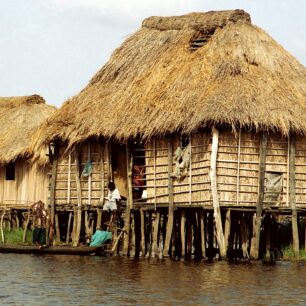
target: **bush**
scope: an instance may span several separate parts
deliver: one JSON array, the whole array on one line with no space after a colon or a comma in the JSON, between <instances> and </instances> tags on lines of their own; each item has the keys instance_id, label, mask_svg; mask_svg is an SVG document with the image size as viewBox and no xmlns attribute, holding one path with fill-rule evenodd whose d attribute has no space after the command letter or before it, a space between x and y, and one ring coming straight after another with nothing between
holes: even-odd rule
<instances>
[{"instance_id":1,"label":"bush","mask_svg":"<svg viewBox=\"0 0 306 306\"><path fill-rule=\"evenodd\" d=\"M15 228L9 231L8 229L4 229L4 239L5 243L22 243L23 237L23 229L21 228ZM26 233L26 239L25 243L28 244L32 244L32 230L30 230L28 229Z\"/></svg>"}]
</instances>

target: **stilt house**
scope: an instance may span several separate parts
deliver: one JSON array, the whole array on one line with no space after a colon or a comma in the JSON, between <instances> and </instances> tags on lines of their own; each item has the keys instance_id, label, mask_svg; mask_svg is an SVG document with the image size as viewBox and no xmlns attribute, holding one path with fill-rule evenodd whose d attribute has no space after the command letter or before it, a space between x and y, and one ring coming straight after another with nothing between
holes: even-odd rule
<instances>
[{"instance_id":1,"label":"stilt house","mask_svg":"<svg viewBox=\"0 0 306 306\"><path fill-rule=\"evenodd\" d=\"M241 10L201 13L193 13L176 17L151 17L144 20L141 29L131 36L115 51L110 59L81 92L63 105L44 128L44 133L36 141L37 146L53 142L59 143L59 159L54 174L54 205L72 203L96 205L104 198L105 180L101 178L112 177L114 171L120 172L125 185L121 190L128 199L126 229L143 228L145 211L154 211L151 241L151 249L154 255L157 250L157 242L162 242L164 256L168 254L171 246L178 246L181 257L192 251L192 245L198 238L201 255L214 244L214 235L204 233L215 226L216 230L216 241L221 256L225 256L231 234L230 223L230 212L241 212L235 224L252 224L243 227L239 236L245 255L250 251L253 257L258 257L260 231L263 212L292 213L294 248L298 253L297 212L302 213L306 207L306 144L305 140L306 124L306 69L290 54L265 32L251 23L250 15ZM124 252L135 248L135 238L141 252L148 251L148 244L144 228L138 235L127 236ZM93 165L92 177L80 179L80 165L90 159ZM66 154L68 148L77 148L76 158ZM126 160L124 147L114 142L126 143ZM141 225L137 225L137 218L139 209ZM128 219L132 210L134 222ZM127 170L116 170L123 165ZM160 227L164 229L163 234L159 234Z\"/></svg>"},{"instance_id":2,"label":"stilt house","mask_svg":"<svg viewBox=\"0 0 306 306\"><path fill-rule=\"evenodd\" d=\"M31 139L34 132L39 126L56 109L52 106L46 105L44 99L36 94L31 96L13 97L0 97L0 119L1 123L0 142L0 206L3 208L23 209L38 200L47 201L48 186L49 182L48 171L46 168L43 169L32 163L30 159L33 154L30 149Z\"/></svg>"}]
</instances>

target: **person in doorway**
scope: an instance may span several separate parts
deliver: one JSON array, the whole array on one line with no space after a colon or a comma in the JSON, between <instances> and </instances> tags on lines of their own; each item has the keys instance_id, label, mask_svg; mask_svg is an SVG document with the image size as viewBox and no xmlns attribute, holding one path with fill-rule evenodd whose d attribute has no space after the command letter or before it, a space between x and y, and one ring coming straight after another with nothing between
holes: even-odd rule
<instances>
[{"instance_id":1,"label":"person in doorway","mask_svg":"<svg viewBox=\"0 0 306 306\"><path fill-rule=\"evenodd\" d=\"M145 170L144 166L134 164L133 166L132 173L133 194L133 198L136 199L140 199L142 196L144 188L143 188L145 184L144 175L144 170Z\"/></svg>"},{"instance_id":2,"label":"person in doorway","mask_svg":"<svg viewBox=\"0 0 306 306\"><path fill-rule=\"evenodd\" d=\"M39 201L35 203L29 208L33 209L33 222L34 226L33 237L33 243L39 248L41 248L46 245L46 232L47 224L49 223L50 230L52 229L52 225L51 225L49 216L47 211L45 208L45 204L41 201Z\"/></svg>"},{"instance_id":3,"label":"person in doorway","mask_svg":"<svg viewBox=\"0 0 306 306\"><path fill-rule=\"evenodd\" d=\"M103 211L111 212L113 214L112 215L109 226L111 224L114 219L114 221L116 220L116 216L118 205L120 205L121 198L119 190L116 188L115 183L111 181L108 185L108 196L104 199L106 199L106 201L103 207Z\"/></svg>"}]
</instances>

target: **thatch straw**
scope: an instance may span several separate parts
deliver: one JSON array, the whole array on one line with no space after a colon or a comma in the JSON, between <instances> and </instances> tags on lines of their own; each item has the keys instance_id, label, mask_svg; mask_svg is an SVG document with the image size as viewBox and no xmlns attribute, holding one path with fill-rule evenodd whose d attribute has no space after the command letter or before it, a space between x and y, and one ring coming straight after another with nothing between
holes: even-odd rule
<instances>
[{"instance_id":1,"label":"thatch straw","mask_svg":"<svg viewBox=\"0 0 306 306\"><path fill-rule=\"evenodd\" d=\"M66 140L72 145L92 136L103 136L125 139L139 135L146 137L177 132L190 133L206 125L227 124L233 127L247 126L257 129L270 129L286 134L290 131L306 133L306 69L291 55L272 39L266 32L251 24L249 15L241 10L220 12L196 13L178 17L152 17L144 21L141 29L125 41L113 54L111 58L80 93L66 102L51 118L45 125L36 139L36 145L44 144L55 138ZM190 46L191 41L209 31L212 35L206 44L195 51L191 51Z\"/></svg>"},{"instance_id":2,"label":"thatch straw","mask_svg":"<svg viewBox=\"0 0 306 306\"><path fill-rule=\"evenodd\" d=\"M5 164L19 157L29 157L31 153L30 149L31 137L33 133L38 127L56 108L45 104L45 100L41 97L37 95L31 95L33 96L9 97L0 97L0 123L1 127L0 140L0 164Z\"/></svg>"}]
</instances>

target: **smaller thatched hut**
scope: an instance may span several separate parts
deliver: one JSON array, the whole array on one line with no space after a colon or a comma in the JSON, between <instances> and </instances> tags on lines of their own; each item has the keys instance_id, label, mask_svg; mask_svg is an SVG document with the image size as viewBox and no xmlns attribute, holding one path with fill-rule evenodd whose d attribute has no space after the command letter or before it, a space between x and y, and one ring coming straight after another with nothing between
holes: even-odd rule
<instances>
[{"instance_id":1,"label":"smaller thatched hut","mask_svg":"<svg viewBox=\"0 0 306 306\"><path fill-rule=\"evenodd\" d=\"M56 108L52 106L46 105L45 100L36 94L31 96L11 97L0 97L0 123L1 127L0 138L0 207L8 209L23 209L38 200L47 201L48 187L49 182L48 173L48 169L43 169L32 163L31 158L33 154L30 148L31 138L34 132L40 125Z\"/></svg>"}]
</instances>

